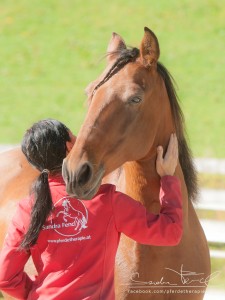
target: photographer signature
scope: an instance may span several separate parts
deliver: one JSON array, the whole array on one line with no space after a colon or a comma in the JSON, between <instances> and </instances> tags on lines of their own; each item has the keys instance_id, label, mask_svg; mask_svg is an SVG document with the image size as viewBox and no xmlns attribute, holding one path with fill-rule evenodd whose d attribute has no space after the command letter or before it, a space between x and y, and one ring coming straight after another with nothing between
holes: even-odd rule
<instances>
[{"instance_id":1,"label":"photographer signature","mask_svg":"<svg viewBox=\"0 0 225 300\"><path fill-rule=\"evenodd\" d=\"M165 269L177 274L179 276L180 282L183 286L186 286L195 284L199 285L203 287L208 285L209 281L216 277L220 272L221 271L217 271L205 277L203 273L199 273L191 271L188 271L184 270L184 267L182 263L180 270L178 271L174 270L170 268L165 268ZM179 283L173 283L164 280L164 277L161 277L161 279L157 281L140 281L134 278L139 278L139 273L137 272L132 274L130 279L131 279L133 285L144 286L179 286Z\"/></svg>"}]
</instances>

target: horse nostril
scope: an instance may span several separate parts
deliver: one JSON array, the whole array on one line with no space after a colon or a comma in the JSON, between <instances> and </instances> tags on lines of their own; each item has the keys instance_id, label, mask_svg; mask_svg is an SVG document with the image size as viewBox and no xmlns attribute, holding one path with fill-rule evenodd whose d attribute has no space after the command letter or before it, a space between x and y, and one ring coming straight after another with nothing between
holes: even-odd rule
<instances>
[{"instance_id":1,"label":"horse nostril","mask_svg":"<svg viewBox=\"0 0 225 300\"><path fill-rule=\"evenodd\" d=\"M82 186L86 184L90 179L92 175L92 168L90 164L88 163L84 163L81 167L78 173L77 177L77 181L80 187L81 186Z\"/></svg>"}]
</instances>

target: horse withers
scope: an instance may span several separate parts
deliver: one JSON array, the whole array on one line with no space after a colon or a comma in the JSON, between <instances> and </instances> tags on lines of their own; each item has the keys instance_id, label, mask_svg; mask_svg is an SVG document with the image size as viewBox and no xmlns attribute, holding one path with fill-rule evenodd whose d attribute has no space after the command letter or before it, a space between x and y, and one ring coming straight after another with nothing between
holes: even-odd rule
<instances>
[{"instance_id":1,"label":"horse withers","mask_svg":"<svg viewBox=\"0 0 225 300\"><path fill-rule=\"evenodd\" d=\"M114 33L108 47L107 64L106 68L100 76L88 86L87 91L89 106L87 114L79 133L74 147L63 163L63 175L67 185L67 192L81 199L91 199L97 191L103 179L119 167L113 179L118 189L144 204L148 210L158 214L160 208L159 197L160 179L155 170L156 146L161 145L166 148L171 133L176 132L179 144L179 162L175 175L180 179L182 187L183 209L183 236L179 245L171 247L158 247L139 244L122 235L117 255L115 275L116 279L116 299L141 299L198 300L203 299L210 275L210 260L207 242L203 231L193 206L197 193L197 188L196 174L190 150L186 142L184 130L184 121L170 74L164 66L158 62L160 53L158 40L151 30L145 28L140 48L127 48L123 39L118 35Z\"/></svg>"}]
</instances>

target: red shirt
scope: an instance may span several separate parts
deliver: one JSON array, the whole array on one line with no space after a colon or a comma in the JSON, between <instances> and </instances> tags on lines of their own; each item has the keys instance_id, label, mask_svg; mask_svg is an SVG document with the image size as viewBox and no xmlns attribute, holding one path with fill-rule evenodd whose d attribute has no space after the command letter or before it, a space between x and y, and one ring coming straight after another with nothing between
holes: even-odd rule
<instances>
[{"instance_id":1,"label":"red shirt","mask_svg":"<svg viewBox=\"0 0 225 300\"><path fill-rule=\"evenodd\" d=\"M145 244L171 246L179 243L182 235L182 204L180 184L176 177L166 176L161 179L160 201L161 209L159 216L148 212L143 205L122 193L115 191L115 186L108 184L102 185L94 198L89 201L81 201L67 195L62 178L53 178L49 180L54 209L42 228L36 244L27 251L18 251L18 247L29 225L31 209L31 198L20 201L17 211L9 228L0 257L0 289L18 299L41 300L78 300L89 299L114 300L114 273L115 257L121 232L140 243ZM33 281L24 271L24 266L31 255L38 273Z\"/></svg>"}]
</instances>

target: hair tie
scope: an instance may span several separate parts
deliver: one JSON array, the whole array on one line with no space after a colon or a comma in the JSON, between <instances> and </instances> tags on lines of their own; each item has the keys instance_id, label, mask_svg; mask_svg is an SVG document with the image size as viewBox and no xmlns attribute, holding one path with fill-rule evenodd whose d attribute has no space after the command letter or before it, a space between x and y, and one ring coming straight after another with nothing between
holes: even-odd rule
<instances>
[{"instance_id":1,"label":"hair tie","mask_svg":"<svg viewBox=\"0 0 225 300\"><path fill-rule=\"evenodd\" d=\"M47 169L43 169L41 173L44 174L48 174L49 176L50 171Z\"/></svg>"}]
</instances>

